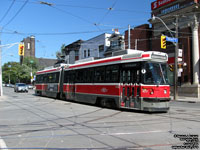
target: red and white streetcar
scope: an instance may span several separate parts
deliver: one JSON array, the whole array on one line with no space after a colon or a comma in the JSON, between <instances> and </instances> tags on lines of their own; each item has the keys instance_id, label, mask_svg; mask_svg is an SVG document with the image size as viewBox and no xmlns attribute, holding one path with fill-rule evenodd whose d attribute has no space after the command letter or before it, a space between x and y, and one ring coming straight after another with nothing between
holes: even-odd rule
<instances>
[{"instance_id":1,"label":"red and white streetcar","mask_svg":"<svg viewBox=\"0 0 200 150\"><path fill-rule=\"evenodd\" d=\"M168 56L166 53L151 51L146 52L133 50L130 54L128 54L112 57L102 59L94 60L72 64L61 64L60 66L42 70L37 72L36 79L36 89L35 91L37 95L59 98L64 98L64 99L93 104L99 104L104 107L110 107L132 109L154 112L155 111L161 111L166 112L169 110L170 92L170 87L168 83L167 73L168 71L167 66Z\"/></svg>"}]
</instances>

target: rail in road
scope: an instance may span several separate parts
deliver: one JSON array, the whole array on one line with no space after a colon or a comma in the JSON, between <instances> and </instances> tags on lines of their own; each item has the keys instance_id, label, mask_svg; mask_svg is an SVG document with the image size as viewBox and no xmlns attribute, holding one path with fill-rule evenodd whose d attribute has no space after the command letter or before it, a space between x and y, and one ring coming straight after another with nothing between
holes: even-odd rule
<instances>
[{"instance_id":1,"label":"rail in road","mask_svg":"<svg viewBox=\"0 0 200 150\"><path fill-rule=\"evenodd\" d=\"M183 146L184 142L180 140L179 136L194 135L200 136L199 124L200 120L200 111L197 103L195 104L176 102L171 103L171 110L167 113L143 113L136 111L131 111L107 109L99 107L71 102L58 100L44 97L40 97L34 96L33 91L26 93L14 93L12 89L6 88L4 91L5 98L0 100L0 145L1 149L59 149L80 150L84 149L88 150L97 149L95 150L106 149L170 149L177 148L174 146ZM197 142L192 142L195 144L200 144ZM191 145L192 143L186 143Z\"/></svg>"}]
</instances>

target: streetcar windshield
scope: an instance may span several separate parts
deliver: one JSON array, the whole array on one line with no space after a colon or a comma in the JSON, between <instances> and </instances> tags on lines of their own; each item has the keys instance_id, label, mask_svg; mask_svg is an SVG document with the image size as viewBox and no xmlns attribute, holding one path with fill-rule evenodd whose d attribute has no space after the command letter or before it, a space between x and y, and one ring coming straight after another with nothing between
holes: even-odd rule
<instances>
[{"instance_id":1,"label":"streetcar windshield","mask_svg":"<svg viewBox=\"0 0 200 150\"><path fill-rule=\"evenodd\" d=\"M142 72L144 75L144 84L155 84L160 85L160 84L164 85L168 84L167 71L167 65L164 63L145 63L144 66L144 68Z\"/></svg>"}]
</instances>

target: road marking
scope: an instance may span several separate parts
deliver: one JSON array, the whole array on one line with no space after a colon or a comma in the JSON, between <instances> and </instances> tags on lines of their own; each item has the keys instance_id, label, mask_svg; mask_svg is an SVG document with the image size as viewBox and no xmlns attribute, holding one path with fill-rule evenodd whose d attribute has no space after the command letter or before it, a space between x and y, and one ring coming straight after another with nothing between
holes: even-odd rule
<instances>
[{"instance_id":1,"label":"road marking","mask_svg":"<svg viewBox=\"0 0 200 150\"><path fill-rule=\"evenodd\" d=\"M0 149L8 150L6 144L4 140L0 137Z\"/></svg>"},{"instance_id":2,"label":"road marking","mask_svg":"<svg viewBox=\"0 0 200 150\"><path fill-rule=\"evenodd\" d=\"M155 131L148 131L140 132L136 132L122 133L104 133L100 135L127 135L138 134L142 134L155 133L168 132L166 131L159 130Z\"/></svg>"}]
</instances>

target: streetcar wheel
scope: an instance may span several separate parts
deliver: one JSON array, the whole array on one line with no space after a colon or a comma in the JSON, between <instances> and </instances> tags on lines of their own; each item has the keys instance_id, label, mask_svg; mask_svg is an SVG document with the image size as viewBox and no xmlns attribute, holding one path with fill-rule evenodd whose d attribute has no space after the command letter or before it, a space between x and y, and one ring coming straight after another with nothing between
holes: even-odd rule
<instances>
[{"instance_id":1,"label":"streetcar wheel","mask_svg":"<svg viewBox=\"0 0 200 150\"><path fill-rule=\"evenodd\" d=\"M101 99L100 103L101 107L106 107L106 99Z\"/></svg>"}]
</instances>

